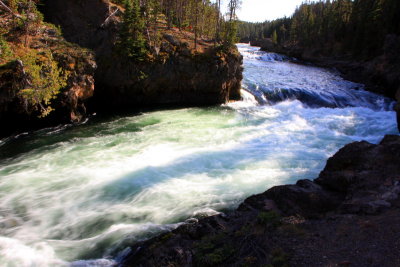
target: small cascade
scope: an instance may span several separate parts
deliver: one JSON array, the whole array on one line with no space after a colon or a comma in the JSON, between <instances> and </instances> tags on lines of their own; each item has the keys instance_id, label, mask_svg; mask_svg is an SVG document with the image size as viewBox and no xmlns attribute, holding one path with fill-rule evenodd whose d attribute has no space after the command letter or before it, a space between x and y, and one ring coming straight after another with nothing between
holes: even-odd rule
<instances>
[{"instance_id":1,"label":"small cascade","mask_svg":"<svg viewBox=\"0 0 400 267\"><path fill-rule=\"evenodd\" d=\"M260 51L259 48L243 44L238 44L239 49L243 55L246 67L244 77L244 87L258 99L260 103L273 105L283 101L292 100L298 100L306 106L313 108L324 107L333 108L356 107L364 107L376 110L392 110L394 102L390 99L364 90L364 85L342 79L338 73L332 70L311 66L300 65L291 61L293 60L283 55Z\"/></svg>"}]
</instances>

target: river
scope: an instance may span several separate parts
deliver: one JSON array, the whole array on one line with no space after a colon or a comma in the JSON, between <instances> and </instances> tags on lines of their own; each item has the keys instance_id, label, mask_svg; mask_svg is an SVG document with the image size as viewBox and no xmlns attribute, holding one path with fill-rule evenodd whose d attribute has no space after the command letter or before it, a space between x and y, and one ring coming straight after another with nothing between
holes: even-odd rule
<instances>
[{"instance_id":1,"label":"river","mask_svg":"<svg viewBox=\"0 0 400 267\"><path fill-rule=\"evenodd\" d=\"M343 80L335 71L297 63L281 55L261 52L256 48L240 43L239 48L244 58L243 101L207 108L191 108L146 112L139 114L91 120L84 125L43 130L0 145L0 266L111 266L117 261L127 244L153 236L162 231L173 229L189 218L204 216L235 208L245 198L275 185L292 183L299 179L317 177L327 159L346 143L362 140L377 143L386 134L398 134L392 100L364 91L362 85Z\"/></svg>"}]
</instances>

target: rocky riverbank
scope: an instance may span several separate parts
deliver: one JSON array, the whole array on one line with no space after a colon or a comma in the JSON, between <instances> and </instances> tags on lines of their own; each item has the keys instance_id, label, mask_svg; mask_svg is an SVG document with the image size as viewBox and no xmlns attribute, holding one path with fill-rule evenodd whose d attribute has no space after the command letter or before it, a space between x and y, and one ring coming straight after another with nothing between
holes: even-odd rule
<instances>
[{"instance_id":1,"label":"rocky riverbank","mask_svg":"<svg viewBox=\"0 0 400 267\"><path fill-rule=\"evenodd\" d=\"M349 55L327 55L323 50L301 47L293 45L282 46L274 44L270 38L252 41L251 45L256 46L260 46L262 51L281 53L298 59L302 61L310 62L319 66L337 69L345 79L365 84L367 90L381 94L395 99L398 103L396 107L398 124L400 130L400 40L400 36L393 35L387 35L382 50L382 55L367 61L363 60L358 60Z\"/></svg>"},{"instance_id":2,"label":"rocky riverbank","mask_svg":"<svg viewBox=\"0 0 400 267\"><path fill-rule=\"evenodd\" d=\"M234 212L198 219L191 219L175 230L152 239L132 246L123 261L121 266L396 266L400 264L398 252L400 248L398 226L400 222L400 136L386 136L377 146L364 141L351 143L340 150L328 160L325 168L315 180L300 180L294 185L287 185L274 187L261 194L249 197Z\"/></svg>"}]
</instances>

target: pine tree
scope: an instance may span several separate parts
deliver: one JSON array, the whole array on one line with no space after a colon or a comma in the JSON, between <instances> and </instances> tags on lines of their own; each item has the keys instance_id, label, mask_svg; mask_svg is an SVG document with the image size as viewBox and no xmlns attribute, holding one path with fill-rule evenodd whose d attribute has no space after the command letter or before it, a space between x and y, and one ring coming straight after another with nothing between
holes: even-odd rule
<instances>
[{"instance_id":1,"label":"pine tree","mask_svg":"<svg viewBox=\"0 0 400 267\"><path fill-rule=\"evenodd\" d=\"M279 43L278 42L278 38L276 30L274 30L272 37L272 42L275 44Z\"/></svg>"},{"instance_id":2,"label":"pine tree","mask_svg":"<svg viewBox=\"0 0 400 267\"><path fill-rule=\"evenodd\" d=\"M145 58L147 50L146 49L146 43L145 38L143 32L145 28L145 23L144 19L140 13L140 5L138 0L125 0L125 11L123 16L123 20L119 34L119 44L118 42L119 49L123 55L131 59L139 61L143 61Z\"/></svg>"},{"instance_id":3,"label":"pine tree","mask_svg":"<svg viewBox=\"0 0 400 267\"><path fill-rule=\"evenodd\" d=\"M240 5L241 4L239 0L230 0L228 4L228 15L229 19L226 23L225 36L224 40L225 45L230 46L237 42L238 23L237 19L236 12Z\"/></svg>"}]
</instances>

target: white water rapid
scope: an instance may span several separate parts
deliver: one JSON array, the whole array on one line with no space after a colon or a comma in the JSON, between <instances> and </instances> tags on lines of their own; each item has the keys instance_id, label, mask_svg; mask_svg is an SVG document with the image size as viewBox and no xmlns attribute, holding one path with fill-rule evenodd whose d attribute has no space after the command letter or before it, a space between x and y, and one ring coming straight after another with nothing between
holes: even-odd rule
<instances>
[{"instance_id":1,"label":"white water rapid","mask_svg":"<svg viewBox=\"0 0 400 267\"><path fill-rule=\"evenodd\" d=\"M344 145L353 141L364 140L376 143L386 134L398 134L391 100L365 91L361 85L345 81L336 73L325 69L292 63L282 56L263 52L247 45L239 45L244 61L243 101L212 108L193 108L148 112L137 115L123 116L91 121L81 126L55 130L46 130L0 145L0 266L30 267L35 266L113 266L127 244L153 236L160 232L176 227L187 219L212 214L234 208L245 198L279 184L292 183L301 178L315 178L325 165L326 159Z\"/></svg>"}]
</instances>

